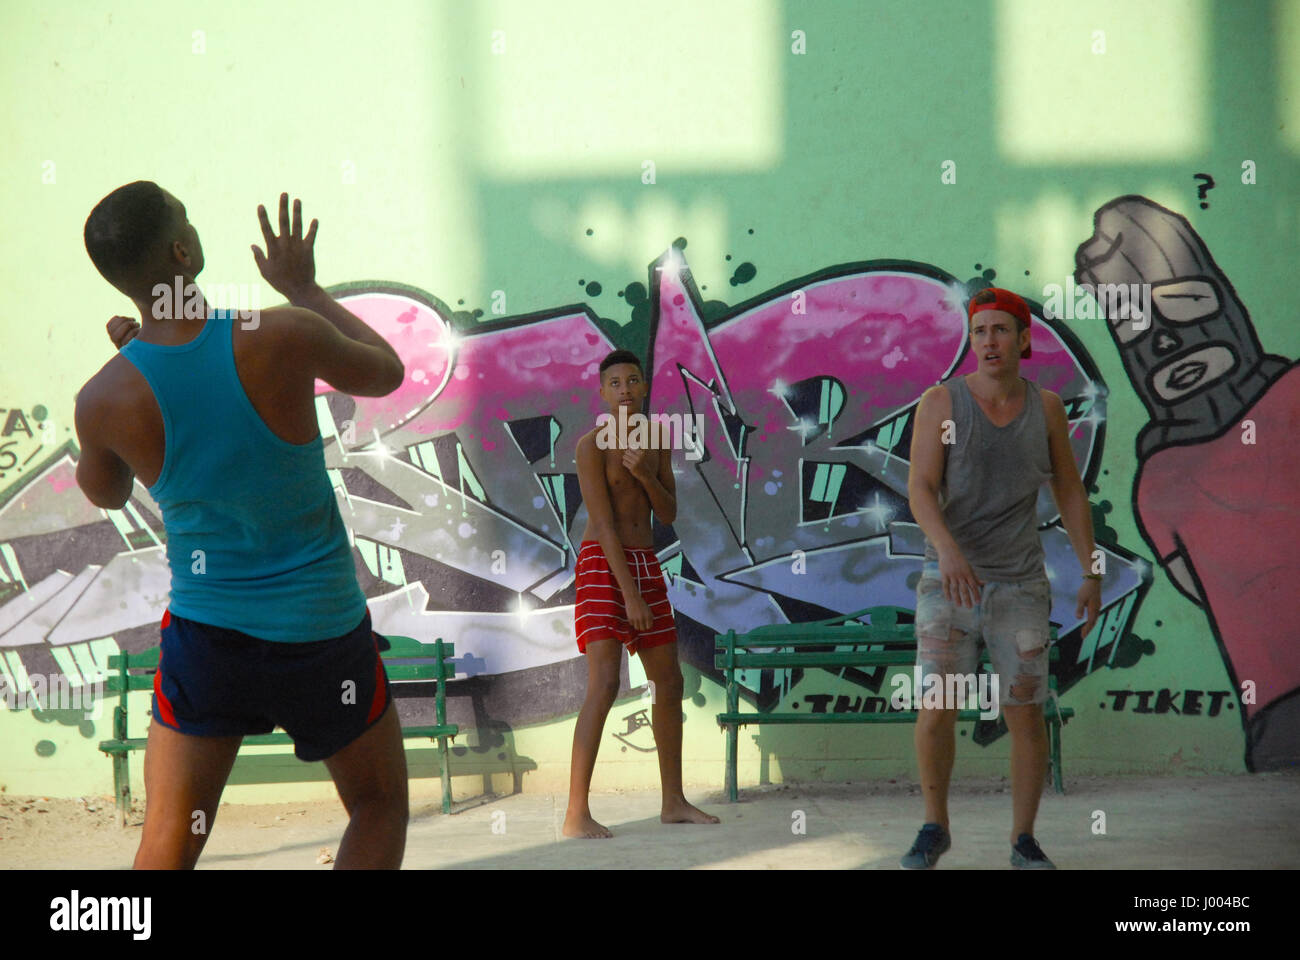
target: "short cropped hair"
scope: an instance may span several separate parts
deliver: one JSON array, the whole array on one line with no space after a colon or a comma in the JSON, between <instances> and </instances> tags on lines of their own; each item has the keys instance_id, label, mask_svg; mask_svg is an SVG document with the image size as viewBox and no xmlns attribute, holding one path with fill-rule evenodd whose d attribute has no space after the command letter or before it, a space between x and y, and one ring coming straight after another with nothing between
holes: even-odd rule
<instances>
[{"instance_id":1,"label":"short cropped hair","mask_svg":"<svg viewBox=\"0 0 1300 960\"><path fill-rule=\"evenodd\" d=\"M603 374L609 367L620 364L630 364L635 365L644 377L644 372L640 360L630 351L621 349L614 351L607 355L601 363L599 369L602 384L604 380Z\"/></svg>"},{"instance_id":2,"label":"short cropped hair","mask_svg":"<svg viewBox=\"0 0 1300 960\"><path fill-rule=\"evenodd\" d=\"M152 247L164 236L173 215L167 206L163 190L153 181L136 181L117 188L101 200L90 213L84 228L85 247L96 269L112 284L120 286L132 279L133 270L144 262Z\"/></svg>"}]
</instances>

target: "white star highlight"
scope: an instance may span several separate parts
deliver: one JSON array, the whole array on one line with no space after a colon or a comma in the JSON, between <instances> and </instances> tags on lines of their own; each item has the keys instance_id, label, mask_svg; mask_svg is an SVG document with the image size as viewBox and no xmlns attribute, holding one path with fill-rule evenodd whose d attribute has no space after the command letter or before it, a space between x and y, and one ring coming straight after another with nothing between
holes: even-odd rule
<instances>
[{"instance_id":1,"label":"white star highlight","mask_svg":"<svg viewBox=\"0 0 1300 960\"><path fill-rule=\"evenodd\" d=\"M789 395L790 387L783 381L778 379L773 381L772 385L767 392L772 395L785 400Z\"/></svg>"},{"instance_id":2,"label":"white star highlight","mask_svg":"<svg viewBox=\"0 0 1300 960\"><path fill-rule=\"evenodd\" d=\"M685 265L679 251L675 247L670 249L663 263L656 265L655 270L661 273L661 281L677 281Z\"/></svg>"},{"instance_id":3,"label":"white star highlight","mask_svg":"<svg viewBox=\"0 0 1300 960\"><path fill-rule=\"evenodd\" d=\"M885 529L896 515L896 511L888 505L880 503L880 495L878 491L874 498L874 504L861 508L859 512L865 513L873 518L881 529Z\"/></svg>"},{"instance_id":4,"label":"white star highlight","mask_svg":"<svg viewBox=\"0 0 1300 960\"><path fill-rule=\"evenodd\" d=\"M380 437L378 427L373 430L374 440L368 449L360 451L354 451L354 456L368 456L377 458L382 473L386 468L386 463L390 460L396 460L395 451L386 445Z\"/></svg>"}]
</instances>

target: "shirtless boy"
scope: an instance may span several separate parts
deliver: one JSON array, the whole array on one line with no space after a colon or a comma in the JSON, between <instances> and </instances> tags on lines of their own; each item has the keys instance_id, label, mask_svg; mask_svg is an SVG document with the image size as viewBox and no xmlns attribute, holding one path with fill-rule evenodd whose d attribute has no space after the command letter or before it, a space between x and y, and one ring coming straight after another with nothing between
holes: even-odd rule
<instances>
[{"instance_id":1,"label":"shirtless boy","mask_svg":"<svg viewBox=\"0 0 1300 960\"><path fill-rule=\"evenodd\" d=\"M662 792L661 823L719 823L718 819L689 804L682 793L681 750L682 677L677 654L675 622L653 546L651 512L665 525L676 517L675 484L671 467L671 451L656 443L653 449L630 449L623 436L612 446L602 448L599 428L580 438L577 447L578 478L588 517L576 566L577 586L575 629L579 650L586 655L589 669L586 697L578 717L573 744L569 801L562 833L572 838L608 838L613 834L592 818L588 803L591 778L606 718L619 690L622 647L640 656L651 690L653 732L659 759ZM616 419L622 406L628 418L641 412L648 388L639 360L627 350L610 353L600 365L600 396Z\"/></svg>"}]
</instances>

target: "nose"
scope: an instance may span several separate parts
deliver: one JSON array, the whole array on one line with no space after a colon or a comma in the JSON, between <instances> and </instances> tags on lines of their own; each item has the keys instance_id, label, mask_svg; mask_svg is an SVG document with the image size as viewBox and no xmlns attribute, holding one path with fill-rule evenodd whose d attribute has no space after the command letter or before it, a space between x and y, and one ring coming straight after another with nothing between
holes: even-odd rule
<instances>
[{"instance_id":1,"label":"nose","mask_svg":"<svg viewBox=\"0 0 1300 960\"><path fill-rule=\"evenodd\" d=\"M1182 340L1173 332L1169 330L1163 330L1158 333L1155 339L1153 347L1154 353L1158 356L1163 356L1174 352L1183 346Z\"/></svg>"}]
</instances>

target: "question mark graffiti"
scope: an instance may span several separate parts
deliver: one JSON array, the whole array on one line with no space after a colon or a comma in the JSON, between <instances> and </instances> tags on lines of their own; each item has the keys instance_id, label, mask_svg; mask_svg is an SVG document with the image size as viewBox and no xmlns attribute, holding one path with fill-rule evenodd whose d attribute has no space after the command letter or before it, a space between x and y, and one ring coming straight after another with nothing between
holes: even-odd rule
<instances>
[{"instance_id":1,"label":"question mark graffiti","mask_svg":"<svg viewBox=\"0 0 1300 960\"><path fill-rule=\"evenodd\" d=\"M1207 192L1215 186L1215 182L1212 176L1202 173L1194 174L1194 179L1198 179L1203 178L1205 182L1198 186L1198 198L1202 201L1200 204L1201 209L1208 209L1209 204L1206 201Z\"/></svg>"}]
</instances>

